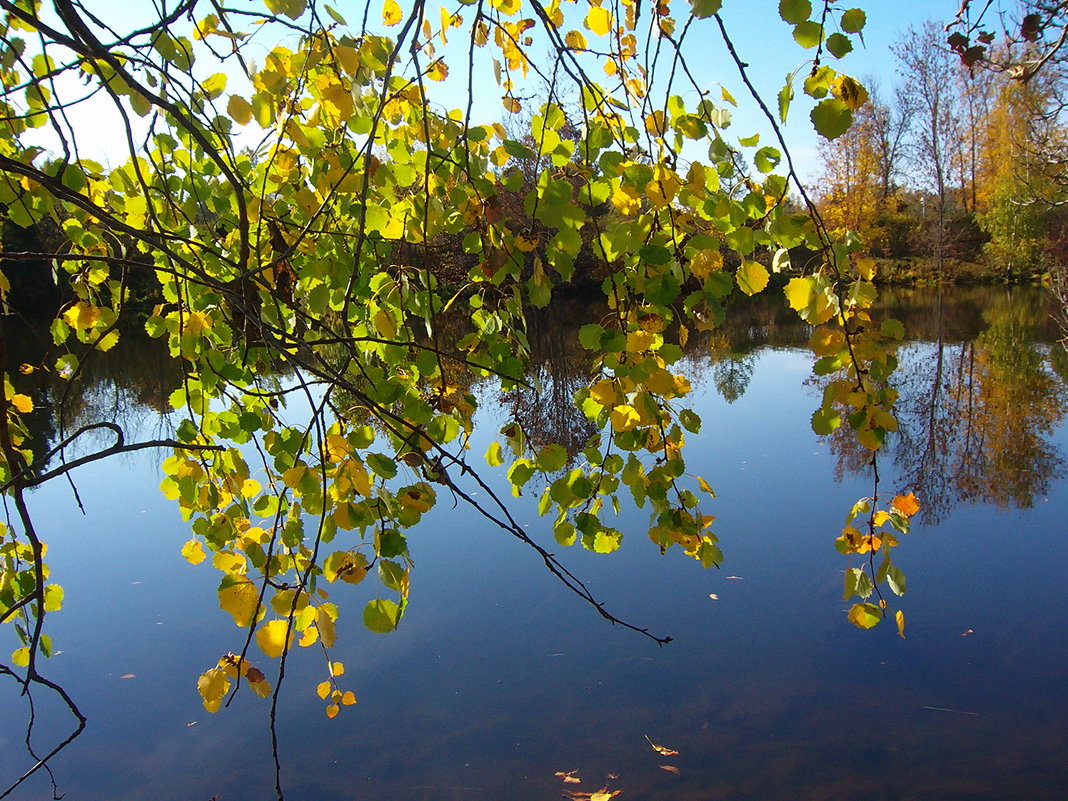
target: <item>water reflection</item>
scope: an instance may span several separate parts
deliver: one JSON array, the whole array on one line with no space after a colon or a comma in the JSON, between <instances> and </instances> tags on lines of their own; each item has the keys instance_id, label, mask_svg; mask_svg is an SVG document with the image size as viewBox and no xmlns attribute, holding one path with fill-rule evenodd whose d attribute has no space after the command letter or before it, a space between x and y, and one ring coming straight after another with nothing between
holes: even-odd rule
<instances>
[{"instance_id":1,"label":"water reflection","mask_svg":"<svg viewBox=\"0 0 1068 801\"><path fill-rule=\"evenodd\" d=\"M916 492L923 502L922 521L937 524L960 502L985 502L1001 508L1027 508L1048 492L1051 481L1063 475L1064 457L1049 438L1068 410L1068 387L1053 369L1060 359L1044 296L1033 291L987 290L981 304L974 289L961 297L937 293L922 305L922 316L891 299L887 313L908 319L909 334L922 339L905 346L900 353L900 368L893 382L901 393L896 407L900 430L888 439L888 451L895 463L901 486ZM831 436L838 474L866 471L871 453L858 446L846 430Z\"/></svg>"},{"instance_id":2,"label":"water reflection","mask_svg":"<svg viewBox=\"0 0 1068 801\"><path fill-rule=\"evenodd\" d=\"M684 357L708 424L695 442L694 466L722 490L715 511L723 523L729 562L714 572L652 556L642 537L630 537L617 555L566 554L611 607L640 621L666 625L677 642L649 650L576 608L514 545L443 503L440 515L412 535L418 560L431 565L403 627L389 637L357 637L337 657L349 666L360 700L353 716L327 724L311 694L321 677L296 661L281 704L283 756L290 798L513 799L560 797L558 772L582 767L583 790L596 790L606 773L619 773L625 798L1054 798L1065 768L1063 594L1049 598L1057 561L1067 557L1062 544L1037 538L1038 559L1018 559L1030 532L1055 527L1064 487L1050 487L1064 457L1047 435L1065 414L1065 389L1039 293L973 291L943 297L892 295L886 312L904 319L917 340L902 352L901 436L889 445L903 482L926 480L925 504L959 524L909 541L909 641L851 631L833 605L840 594L838 558L824 513L831 466L803 422L817 401L796 385L810 365L807 328L781 313L775 300L735 306L729 324L708 336L693 335ZM214 599L216 577L183 564L175 553L188 531L156 491L151 461L120 470L93 467L81 478L90 492L117 496L84 527L104 540L58 524L52 554L71 606L50 621L68 653L54 664L65 685L84 702L92 724L58 776L70 799L268 797L272 792L261 705L239 698L240 708L208 717L192 686L205 657L232 641L232 626ZM520 416L532 438L582 443L588 429L571 410L570 394L588 379L576 329L604 310L578 304L559 317L534 318L529 331L534 354L532 386L503 399L480 420L486 431ZM67 430L94 415L137 414L150 427L182 378L157 351L120 351L98 361L94 388L72 403ZM1049 489L1060 493L1031 516L985 517L980 501L1025 508ZM681 775L666 773L642 736L680 750ZM6 777L20 745L11 731L0 732L0 773ZM1012 563L1012 592L975 579ZM866 454L836 450L844 484ZM40 399L57 399L63 383L40 374ZM41 488L42 517L61 505L54 488ZM146 412L117 406L141 395L155 400ZM54 442L56 420L43 417L39 437ZM146 512L127 528L121 521L131 509ZM99 620L118 621L102 638Z\"/></svg>"}]
</instances>

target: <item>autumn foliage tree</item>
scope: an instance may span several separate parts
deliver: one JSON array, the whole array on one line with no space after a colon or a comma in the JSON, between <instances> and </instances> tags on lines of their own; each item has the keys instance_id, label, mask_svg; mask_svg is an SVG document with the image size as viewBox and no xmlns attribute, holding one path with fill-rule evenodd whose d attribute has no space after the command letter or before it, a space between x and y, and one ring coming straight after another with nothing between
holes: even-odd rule
<instances>
[{"instance_id":1,"label":"autumn foliage tree","mask_svg":"<svg viewBox=\"0 0 1068 801\"><path fill-rule=\"evenodd\" d=\"M714 328L728 296L765 291L773 269L792 270L784 301L812 326L816 372L834 376L812 421L821 434L845 425L874 456L895 426L890 378L904 331L894 320L871 323L873 265L852 255L856 242L836 242L811 204L806 216L784 201L797 180L783 142L731 136L731 93L712 93L687 56L693 41L719 41L754 104L775 128L794 111L794 85L784 87L774 114L756 92L714 0L646 6L630 0L571 3L525 0L369 6L354 16L304 0L267 0L259 10L186 0L141 26L118 31L73 0L1 0L0 205L18 227L54 218L66 239L50 253L6 252L3 259L51 258L72 295L50 323L54 352L39 365L21 365L0 339L0 482L14 514L0 530L3 565L0 617L21 640L7 668L27 689L46 683L40 664L54 650L43 623L64 599L49 573L27 490L107 455L166 444L162 488L190 524L183 556L219 570L218 603L240 629L233 650L208 665L198 684L205 707L215 712L242 684L264 697L277 693L289 655L312 647L326 658L320 692L328 718L355 700L330 652L355 601L370 632L390 633L406 614L414 570L406 535L445 493L471 504L492 524L527 544L550 572L604 617L662 642L667 639L611 615L554 553L558 544L611 553L624 538L611 513L624 496L648 510L653 549L677 548L707 568L722 561L705 482L686 471L685 439L705 422L687 405L690 383L677 364L690 333ZM505 391L523 385L529 361L527 310L548 305L569 281L585 246L604 273L605 318L578 333L591 372L573 400L594 431L568 470L569 446L540 442L515 422L503 427L483 462L505 466L515 496L545 477L538 504L550 542L516 524L507 499L485 479L468 447L477 405L469 382L495 380ZM32 450L25 420L33 401L13 388L16 371L46 370L75 383L94 353L114 347L130 314L130 282L149 274L161 297L144 324L182 366L186 380L169 398L177 420L172 438L142 444L108 420L61 432L53 448ZM863 11L831 1L781 0L780 16L816 68L795 87L819 133L841 136L865 101L864 87L826 62L846 55L866 23ZM871 628L889 611L879 587L904 590L889 553L916 508L914 497L885 498L877 482L854 508L837 547L861 560L847 575L850 621ZM123 154L109 167L85 154L77 109L89 103L111 115ZM442 242L458 243L463 285L445 286L428 256ZM113 445L77 459L57 460L89 430L110 431ZM440 317L446 307L465 309L467 333L443 336ZM529 131L512 136L496 117L529 113ZM505 196L520 197L529 226L500 213ZM819 257L790 269L788 251L802 245ZM436 85L462 87L456 104L436 99ZM536 101L524 88L535 74L547 88ZM476 94L499 107L487 118L476 112Z\"/></svg>"}]
</instances>

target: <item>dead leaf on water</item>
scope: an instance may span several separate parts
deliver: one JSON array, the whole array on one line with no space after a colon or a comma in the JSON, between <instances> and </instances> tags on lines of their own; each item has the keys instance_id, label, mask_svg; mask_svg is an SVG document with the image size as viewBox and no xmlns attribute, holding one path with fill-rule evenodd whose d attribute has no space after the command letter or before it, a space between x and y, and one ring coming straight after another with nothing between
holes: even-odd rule
<instances>
[{"instance_id":1,"label":"dead leaf on water","mask_svg":"<svg viewBox=\"0 0 1068 801\"><path fill-rule=\"evenodd\" d=\"M679 751L662 746L654 743L647 735L643 735L653 749L656 752L664 756L675 756L679 755Z\"/></svg>"},{"instance_id":2,"label":"dead leaf on water","mask_svg":"<svg viewBox=\"0 0 1068 801\"><path fill-rule=\"evenodd\" d=\"M120 679L132 679L136 678L136 675L132 673L128 673L121 676L120 675Z\"/></svg>"},{"instance_id":3,"label":"dead leaf on water","mask_svg":"<svg viewBox=\"0 0 1068 801\"><path fill-rule=\"evenodd\" d=\"M680 772L679 768L675 766L671 765L658 765L661 769L675 774L679 774Z\"/></svg>"},{"instance_id":4,"label":"dead leaf on water","mask_svg":"<svg viewBox=\"0 0 1068 801\"><path fill-rule=\"evenodd\" d=\"M566 772L557 772L553 775L562 779L566 783L580 783L581 779L576 776L578 769Z\"/></svg>"},{"instance_id":5,"label":"dead leaf on water","mask_svg":"<svg viewBox=\"0 0 1068 801\"><path fill-rule=\"evenodd\" d=\"M713 600L719 600L719 598L718 594L712 593L713 594L709 594L709 598Z\"/></svg>"},{"instance_id":6,"label":"dead leaf on water","mask_svg":"<svg viewBox=\"0 0 1068 801\"><path fill-rule=\"evenodd\" d=\"M574 801L609 801L620 793L620 790L609 790L606 785L600 790L591 793L565 790L564 795Z\"/></svg>"},{"instance_id":7,"label":"dead leaf on water","mask_svg":"<svg viewBox=\"0 0 1068 801\"><path fill-rule=\"evenodd\" d=\"M729 580L745 580L740 576L733 575L725 577Z\"/></svg>"},{"instance_id":8,"label":"dead leaf on water","mask_svg":"<svg viewBox=\"0 0 1068 801\"><path fill-rule=\"evenodd\" d=\"M971 629L969 629L965 631L959 636L964 637L971 635L975 632Z\"/></svg>"}]
</instances>

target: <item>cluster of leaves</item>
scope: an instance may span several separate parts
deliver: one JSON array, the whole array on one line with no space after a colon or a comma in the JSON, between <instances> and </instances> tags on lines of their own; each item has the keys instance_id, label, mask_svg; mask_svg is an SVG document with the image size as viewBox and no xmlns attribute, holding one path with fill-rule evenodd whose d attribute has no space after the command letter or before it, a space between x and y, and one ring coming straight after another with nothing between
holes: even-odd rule
<instances>
[{"instance_id":1,"label":"cluster of leaves","mask_svg":"<svg viewBox=\"0 0 1068 801\"><path fill-rule=\"evenodd\" d=\"M843 371L812 422L820 433L847 421L873 453L894 425L889 377L900 324L871 324L872 265L855 257L858 240L833 243L815 213L800 213L785 201L794 176L782 140L761 147L757 135L728 140L733 95L706 93L684 58L690 39L718 34L748 88L749 75L719 17L719 0L658 6L648 22L636 0L588 1L585 11L525 0L493 0L430 12L422 1L407 9L386 0L380 20L352 33L338 11L297 0L267 0L264 14L221 8L199 17L191 0L157 24L112 41L70 2L56 2L63 29L43 20L38 2L7 3L0 41L6 103L0 127L0 201L16 225L54 217L67 238L55 261L76 295L52 322L56 373L75 382L83 360L115 343L131 271L153 271L162 297L145 325L185 367L186 380L170 401L180 419L161 487L192 525L184 556L220 570L219 603L247 633L243 647L223 656L198 682L205 706L213 712L242 680L263 696L278 690L250 660L250 644L282 665L293 648L321 646L330 679L318 688L331 717L356 698L335 681L343 672L330 655L344 607L333 595L366 593L362 622L373 632L392 632L406 611L413 564L406 535L447 491L535 549L558 578L616 623L581 583L512 519L507 505L468 462L467 443L477 406L471 383L496 379L505 390L522 383L528 356L524 309L548 304L585 252L602 267L609 314L580 332L593 375L575 401L598 431L572 465L559 444L532 448L519 424L507 425L486 456L490 465L504 464L515 496L540 472L549 479L538 503L560 542L607 553L624 537L605 517L624 488L651 516L647 534L662 552L675 546L707 567L723 556L698 495L713 496L708 483L687 473L683 444L703 421L683 404L691 386L676 366L691 331L709 330L722 320L727 297L764 291L776 271L791 271L785 299L812 326L817 372ZM816 51L804 83L816 129L829 138L843 131L866 95L861 84L820 62L823 52L842 58L864 26L863 11L784 0L779 9L801 46ZM485 51L509 114L530 106L529 129L516 139L499 123L475 124L471 108L445 111L431 103L427 86L466 66L471 82L479 71L478 51ZM80 157L67 114L84 97L56 95L60 75L112 104L131 157L112 170ZM5 406L5 489L17 498L23 536L37 543L21 492L32 483L24 465L44 456L17 452L18 401ZM44 615L43 547L26 548L13 540L18 556L32 571L6 603ZM443 241L456 242L469 270L461 291L445 287L420 253ZM437 321L443 309L468 305L471 334L445 343ZM245 52L278 27L289 37L253 65ZM56 153L23 144L23 133L46 125L58 140ZM546 94L535 103L517 83L533 71L547 80ZM499 212L503 198L518 198L528 217L508 220ZM468 26L466 64L447 39L460 26ZM792 75L779 98L779 120L787 117L793 95ZM535 64L536 36L550 47L546 64ZM33 54L19 30L45 43ZM815 255L791 265L792 247ZM609 77L605 84L589 77L595 64Z\"/></svg>"}]
</instances>

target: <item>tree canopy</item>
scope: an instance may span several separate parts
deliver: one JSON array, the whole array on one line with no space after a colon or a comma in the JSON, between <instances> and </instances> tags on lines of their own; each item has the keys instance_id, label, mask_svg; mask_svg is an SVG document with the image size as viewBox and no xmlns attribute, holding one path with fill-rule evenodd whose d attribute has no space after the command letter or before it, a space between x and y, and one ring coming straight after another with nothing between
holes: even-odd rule
<instances>
[{"instance_id":1,"label":"tree canopy","mask_svg":"<svg viewBox=\"0 0 1068 801\"><path fill-rule=\"evenodd\" d=\"M302 0L266 0L260 9L186 0L127 27L72 0L1 0L0 205L10 230L42 230L37 248L4 248L2 270L37 260L53 266L62 299L51 320L52 354L39 364L22 364L0 338L0 481L14 514L0 529L0 617L21 639L7 667L26 687L47 682L40 664L54 650L43 622L62 605L63 591L47 578L46 535L34 526L29 489L109 454L165 446L162 489L191 524L183 556L220 570L219 603L244 633L198 680L205 707L215 712L242 683L264 697L277 691L286 657L305 646L323 645L330 678L318 688L330 718L355 700L330 656L351 584L376 584L361 617L370 632L392 632L405 614L413 573L406 535L444 494L461 499L529 546L556 577L608 619L666 643L638 623L614 618L539 536L526 533L479 467L505 465L513 496L543 480L537 506L556 542L610 554L625 536L611 520L625 495L649 512L648 537L660 552L677 547L707 568L722 561L705 479L686 473L685 438L706 422L686 405L691 384L677 363L691 333L715 328L731 295L775 291L810 326L815 373L828 379L811 427L824 434L844 425L873 458L895 425L891 378L904 328L895 320L872 321L875 267L854 235L833 239L798 179L779 127L792 114L805 114L826 139L842 135L868 97L863 85L836 67L861 38L865 12L833 1L781 0L778 12L806 60L772 99L759 95L714 0L643 5L631 0L468 0L436 6L387 0L349 10ZM591 376L573 399L593 432L575 455L510 423L483 456L467 449L477 405L470 382L492 379L506 389L523 385L529 358L526 315L581 283L599 286L610 312L579 331ZM27 419L35 400L17 389L20 375L46 370L75 387L96 352L112 349L129 324L143 325L184 367L184 385L169 398L177 423L171 439L129 443L121 426L105 420L59 431L56 443L36 448ZM860 559L845 573L850 622L871 628L890 611L880 587L903 593L904 577L889 555L918 507L914 496L881 493L876 468L872 492L851 508L836 547ZM115 161L87 156L84 110L107 123ZM772 142L728 130L739 103L758 109L773 132ZM714 41L727 53L733 75L706 75L700 51ZM104 429L114 444L75 459L65 456L87 432ZM443 335L443 316L462 312L467 329L459 336Z\"/></svg>"}]
</instances>

